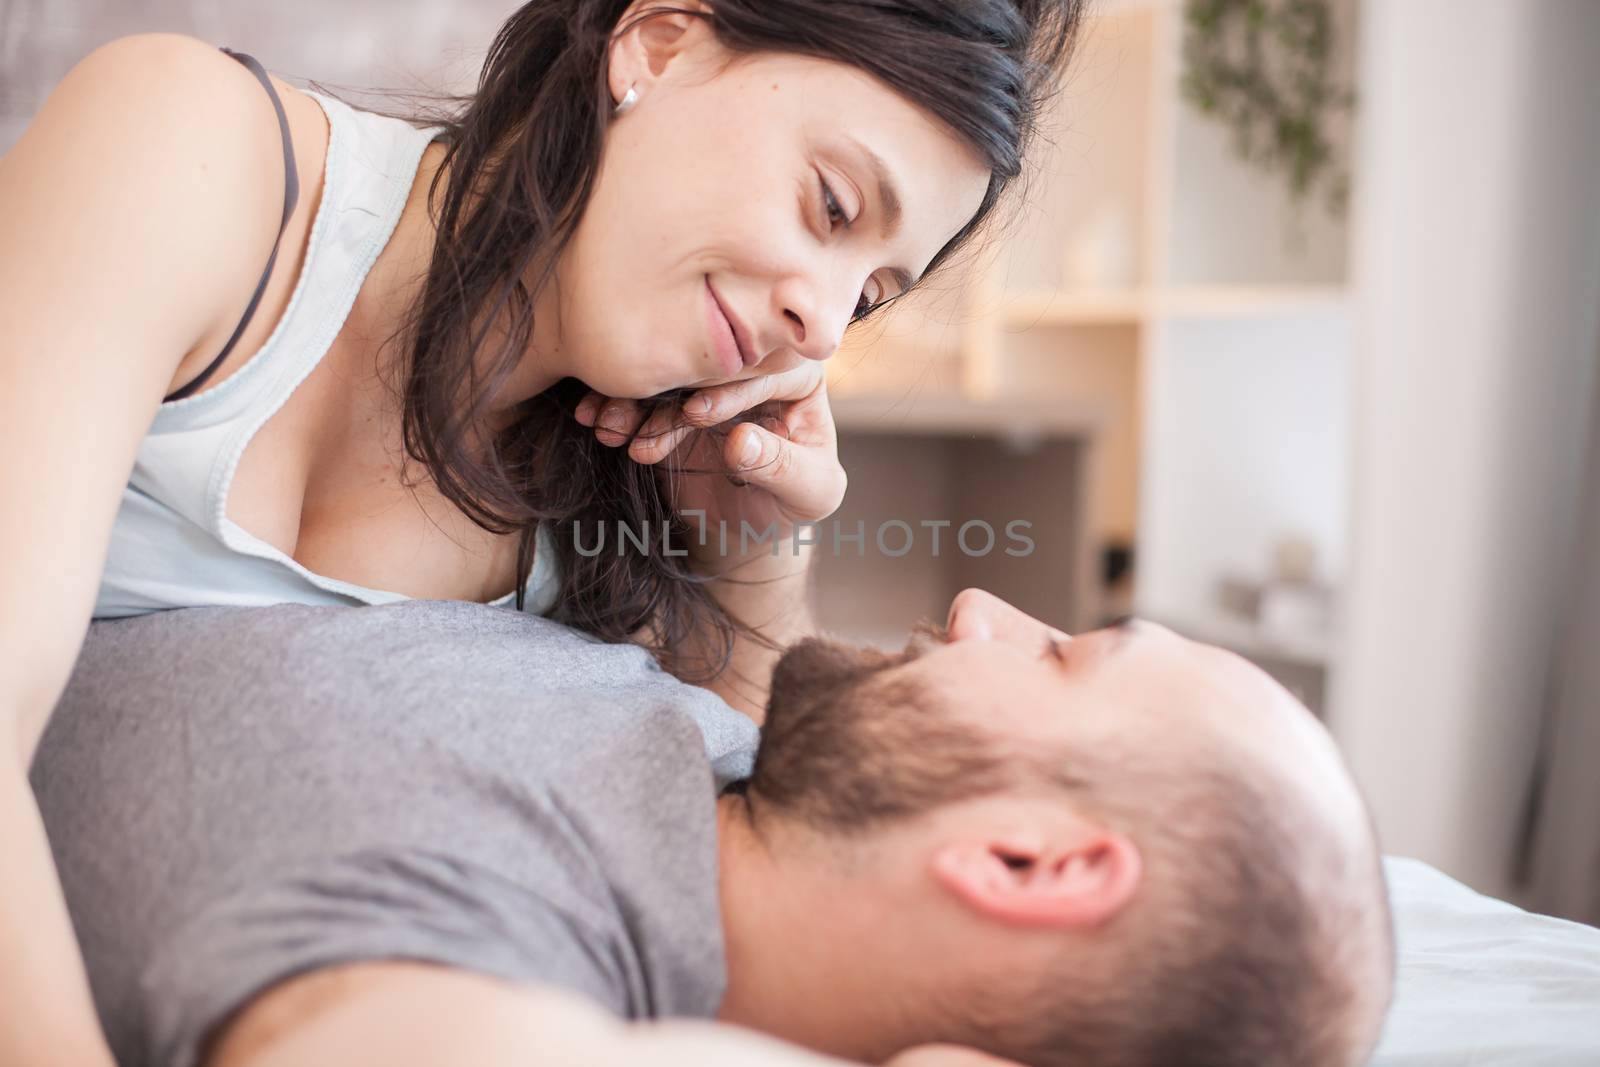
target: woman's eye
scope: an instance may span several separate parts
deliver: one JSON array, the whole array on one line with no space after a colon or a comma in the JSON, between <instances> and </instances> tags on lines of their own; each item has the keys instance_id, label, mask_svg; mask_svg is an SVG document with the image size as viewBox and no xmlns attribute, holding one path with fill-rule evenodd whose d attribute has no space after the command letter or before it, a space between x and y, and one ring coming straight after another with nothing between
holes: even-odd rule
<instances>
[{"instance_id":1,"label":"woman's eye","mask_svg":"<svg viewBox=\"0 0 1600 1067\"><path fill-rule=\"evenodd\" d=\"M841 223L848 229L853 221L847 217L840 203L827 181L819 176L819 181L824 211L830 225ZM875 307L876 302L864 291L859 298L851 320L856 321L864 317Z\"/></svg>"},{"instance_id":2,"label":"woman's eye","mask_svg":"<svg viewBox=\"0 0 1600 1067\"><path fill-rule=\"evenodd\" d=\"M830 223L841 223L848 229L852 221L847 216L827 181L819 178L825 215Z\"/></svg>"}]
</instances>

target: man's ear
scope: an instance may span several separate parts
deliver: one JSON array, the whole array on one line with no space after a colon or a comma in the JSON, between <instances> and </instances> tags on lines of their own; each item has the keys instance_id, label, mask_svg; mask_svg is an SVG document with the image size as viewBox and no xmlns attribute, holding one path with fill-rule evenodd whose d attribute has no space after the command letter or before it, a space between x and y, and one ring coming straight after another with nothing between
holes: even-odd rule
<instances>
[{"instance_id":1,"label":"man's ear","mask_svg":"<svg viewBox=\"0 0 1600 1067\"><path fill-rule=\"evenodd\" d=\"M1025 925L1059 927L1088 927L1107 921L1128 905L1140 883L1143 863L1136 847L1126 836L1103 828L1085 828L1082 832L1053 837L1042 834L991 835L943 845L933 854L932 870L937 882L964 904L988 919Z\"/></svg>"},{"instance_id":2,"label":"man's ear","mask_svg":"<svg viewBox=\"0 0 1600 1067\"><path fill-rule=\"evenodd\" d=\"M614 35L609 45L608 86L614 103L620 102L631 87L642 96L647 95L650 86L662 73L670 62L690 45L696 35L689 32L693 23L702 22L700 18L668 10L645 18L626 32ZM669 5L660 0L635 0L618 22L619 29L652 9L664 7L704 9L703 0L679 0Z\"/></svg>"}]
</instances>

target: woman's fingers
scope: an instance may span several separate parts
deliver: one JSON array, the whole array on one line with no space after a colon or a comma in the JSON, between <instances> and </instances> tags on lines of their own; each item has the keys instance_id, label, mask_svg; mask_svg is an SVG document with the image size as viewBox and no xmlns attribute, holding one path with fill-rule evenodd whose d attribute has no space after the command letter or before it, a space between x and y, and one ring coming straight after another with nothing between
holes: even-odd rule
<instances>
[{"instance_id":1,"label":"woman's fingers","mask_svg":"<svg viewBox=\"0 0 1600 1067\"><path fill-rule=\"evenodd\" d=\"M682 406L671 405L650 406L628 398L610 398L591 392L578 403L573 415L581 424L593 427L597 440L610 447L627 446L631 458L643 464L656 464L672 455L692 432L728 424L730 433L723 447L732 468L736 438L742 440L738 422L740 415L785 442L812 447L832 445L833 425L826 398L825 377L820 364L809 361L786 371L709 387L691 396ZM760 452L753 461L757 467L790 463L782 454ZM783 413L754 415L751 410L770 403ZM775 476L786 484L791 474L746 479L764 484ZM816 489L826 496L828 478L818 475ZM837 460L830 457L824 466L837 467Z\"/></svg>"},{"instance_id":2,"label":"woman's fingers","mask_svg":"<svg viewBox=\"0 0 1600 1067\"><path fill-rule=\"evenodd\" d=\"M591 391L584 396L574 410L574 417L582 425L589 427L595 426L600 409L606 398L599 394Z\"/></svg>"},{"instance_id":3,"label":"woman's fingers","mask_svg":"<svg viewBox=\"0 0 1600 1067\"><path fill-rule=\"evenodd\" d=\"M601 405L595 419L596 438L608 446L618 446L627 442L647 414L636 400L624 398L610 398Z\"/></svg>"},{"instance_id":4,"label":"woman's fingers","mask_svg":"<svg viewBox=\"0 0 1600 1067\"><path fill-rule=\"evenodd\" d=\"M672 426L677 414L658 412L648 420L629 446L629 457L642 464L655 464L671 455L690 433L696 432L697 428L682 424Z\"/></svg>"},{"instance_id":5,"label":"woman's fingers","mask_svg":"<svg viewBox=\"0 0 1600 1067\"><path fill-rule=\"evenodd\" d=\"M812 398L824 393L825 375L820 363L807 361L784 371L707 387L691 395L679 409L673 410L673 422L679 419L691 425L703 427L729 422L740 414L769 401L794 402ZM615 432L630 432L638 424L646 409L639 401L626 398L610 398L592 391L582 398L573 411L576 420L586 426L609 429Z\"/></svg>"},{"instance_id":6,"label":"woman's fingers","mask_svg":"<svg viewBox=\"0 0 1600 1067\"><path fill-rule=\"evenodd\" d=\"M741 481L765 489L782 503L786 511L793 515L813 519L831 514L841 504L846 488L846 474L834 457L825 450L797 444L782 434L752 422L738 425L724 443L724 457L730 469Z\"/></svg>"},{"instance_id":7,"label":"woman's fingers","mask_svg":"<svg viewBox=\"0 0 1600 1067\"><path fill-rule=\"evenodd\" d=\"M819 362L807 361L799 366L781 372L709 387L700 391L686 401L683 408L685 420L696 426L710 426L730 421L745 411L771 401L794 403L824 394L825 374Z\"/></svg>"},{"instance_id":8,"label":"woman's fingers","mask_svg":"<svg viewBox=\"0 0 1600 1067\"><path fill-rule=\"evenodd\" d=\"M794 370L704 389L681 407L587 394L574 409L575 420L592 427L598 441L612 447L626 445L631 459L645 465L656 465L674 455L689 436L720 426L697 464L714 466L718 443L727 478L737 487L752 487L769 493L789 521L812 521L833 513L842 501L847 481L832 444L832 425L821 368L811 364ZM751 410L770 403L771 410ZM696 399L708 401L697 409Z\"/></svg>"}]
</instances>

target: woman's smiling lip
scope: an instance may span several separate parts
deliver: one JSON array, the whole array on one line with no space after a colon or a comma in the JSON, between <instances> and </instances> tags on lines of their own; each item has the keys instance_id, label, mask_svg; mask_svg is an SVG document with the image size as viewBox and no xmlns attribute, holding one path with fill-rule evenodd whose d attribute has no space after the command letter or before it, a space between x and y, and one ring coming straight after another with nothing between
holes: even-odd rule
<instances>
[{"instance_id":1,"label":"woman's smiling lip","mask_svg":"<svg viewBox=\"0 0 1600 1067\"><path fill-rule=\"evenodd\" d=\"M719 297L707 276L706 289L709 299L707 316L713 319L712 335L719 354L729 374L733 374L747 366L752 366L757 362L742 325L737 322Z\"/></svg>"}]
</instances>

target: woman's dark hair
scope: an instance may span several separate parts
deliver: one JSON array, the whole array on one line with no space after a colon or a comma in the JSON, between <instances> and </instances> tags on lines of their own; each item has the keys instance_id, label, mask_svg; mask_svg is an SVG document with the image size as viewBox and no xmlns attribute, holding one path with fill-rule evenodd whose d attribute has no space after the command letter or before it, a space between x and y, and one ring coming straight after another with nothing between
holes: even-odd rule
<instances>
[{"instance_id":1,"label":"woman's dark hair","mask_svg":"<svg viewBox=\"0 0 1600 1067\"><path fill-rule=\"evenodd\" d=\"M551 617L609 641L639 638L682 675L707 680L723 670L736 632L754 632L725 612L679 558L657 551L579 553L576 531L593 552L591 531L619 529L686 532L670 511L653 469L631 461L626 450L604 447L570 414L588 388L571 378L526 401L491 441L476 433L495 393L525 353L532 330L534 294L549 280L591 197L612 106L606 75L609 47L629 0L531 0L507 19L491 45L475 92L443 120L448 151L428 193L438 232L422 294L398 333L404 357L398 364L406 453L424 465L439 490L479 525L498 534L520 533L517 604L520 611L540 520L550 523L561 587ZM992 177L979 211L929 264L929 273L964 245L988 218L1021 170L1041 109L1055 91L1081 21L1083 0L711 0L704 11L664 4L637 13L634 22L668 11L701 17L730 54L792 53L845 63L868 73L945 124L988 166ZM713 646L686 660L690 634L708 620ZM485 325L502 318L506 329L491 337ZM680 400L676 393L651 399L658 404Z\"/></svg>"}]
</instances>

